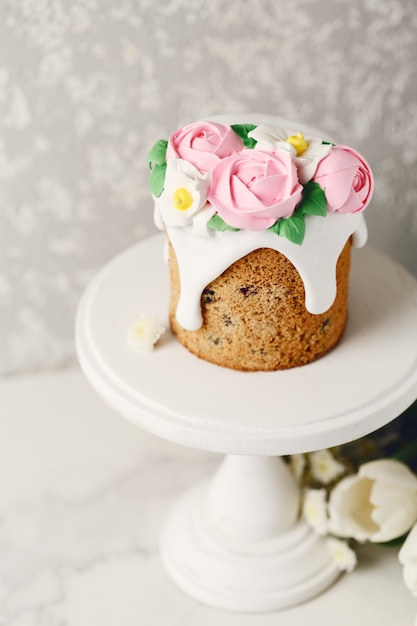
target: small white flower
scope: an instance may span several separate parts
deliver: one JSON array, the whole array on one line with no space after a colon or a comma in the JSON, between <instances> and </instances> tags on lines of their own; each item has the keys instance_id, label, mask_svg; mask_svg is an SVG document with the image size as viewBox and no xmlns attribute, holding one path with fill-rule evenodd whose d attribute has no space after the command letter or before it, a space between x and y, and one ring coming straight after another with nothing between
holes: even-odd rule
<instances>
[{"instance_id":1,"label":"small white flower","mask_svg":"<svg viewBox=\"0 0 417 626\"><path fill-rule=\"evenodd\" d=\"M344 478L335 486L330 495L329 506L330 527L333 533L339 536L353 538L358 541L385 542L400 537L410 529L417 520L417 478L406 465L393 459L381 459L362 465L356 475L348 476Z\"/></svg>"},{"instance_id":2,"label":"small white flower","mask_svg":"<svg viewBox=\"0 0 417 626\"><path fill-rule=\"evenodd\" d=\"M304 454L293 454L290 458L290 468L293 475L298 482L300 482L306 466L306 458Z\"/></svg>"},{"instance_id":3,"label":"small white flower","mask_svg":"<svg viewBox=\"0 0 417 626\"><path fill-rule=\"evenodd\" d=\"M329 537L326 542L336 565L339 571L345 571L349 573L353 571L357 564L357 559L356 554L346 541L331 537Z\"/></svg>"},{"instance_id":4,"label":"small white flower","mask_svg":"<svg viewBox=\"0 0 417 626\"><path fill-rule=\"evenodd\" d=\"M328 528L327 505L327 494L325 489L308 489L305 493L303 502L302 513L304 518L311 527L320 535L326 535Z\"/></svg>"},{"instance_id":5,"label":"small white flower","mask_svg":"<svg viewBox=\"0 0 417 626\"><path fill-rule=\"evenodd\" d=\"M345 467L339 462L335 458L329 450L321 450L309 454L310 467L313 478L323 484L329 484L340 476L345 472Z\"/></svg>"},{"instance_id":6,"label":"small white flower","mask_svg":"<svg viewBox=\"0 0 417 626\"><path fill-rule=\"evenodd\" d=\"M403 577L405 585L416 598L417 596L417 524L415 524L411 530L400 550L398 556L399 561L403 566Z\"/></svg>"},{"instance_id":7,"label":"small white flower","mask_svg":"<svg viewBox=\"0 0 417 626\"><path fill-rule=\"evenodd\" d=\"M134 350L142 352L150 352L153 350L154 346L165 331L164 327L154 318L143 314L132 324L128 331L128 342L131 348Z\"/></svg>"},{"instance_id":8,"label":"small white flower","mask_svg":"<svg viewBox=\"0 0 417 626\"><path fill-rule=\"evenodd\" d=\"M298 131L293 129L283 129L268 125L258 125L254 130L249 132L249 137L257 141L256 149L268 152L273 152L279 150L284 150L291 153L298 170L298 177L301 183L304 184L313 178L319 162L328 155L331 149L331 144L322 144L322 139L318 137L308 135L304 135Z\"/></svg>"},{"instance_id":9,"label":"small white flower","mask_svg":"<svg viewBox=\"0 0 417 626\"><path fill-rule=\"evenodd\" d=\"M209 173L203 174L194 166L190 163L181 159L173 158L168 160L165 177L164 189L159 198L155 197L155 220L157 224L161 219L167 226L176 227L186 227L192 225L192 217L205 206L210 182L210 177Z\"/></svg>"}]
</instances>

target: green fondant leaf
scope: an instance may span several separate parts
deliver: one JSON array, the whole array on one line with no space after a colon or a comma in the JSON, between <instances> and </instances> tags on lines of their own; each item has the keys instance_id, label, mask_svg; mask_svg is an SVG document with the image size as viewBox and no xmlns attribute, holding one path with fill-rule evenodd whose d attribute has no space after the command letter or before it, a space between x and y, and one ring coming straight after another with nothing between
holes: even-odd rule
<instances>
[{"instance_id":1,"label":"green fondant leaf","mask_svg":"<svg viewBox=\"0 0 417 626\"><path fill-rule=\"evenodd\" d=\"M277 234L278 235L280 235L280 225L281 219L280 219L276 222L270 228L269 226L268 230Z\"/></svg>"},{"instance_id":2,"label":"green fondant leaf","mask_svg":"<svg viewBox=\"0 0 417 626\"><path fill-rule=\"evenodd\" d=\"M249 124L236 124L230 126L234 131L242 140L245 147L248 148L253 149L257 142L253 139L248 137L249 132L255 129L257 125Z\"/></svg>"},{"instance_id":3,"label":"green fondant leaf","mask_svg":"<svg viewBox=\"0 0 417 626\"><path fill-rule=\"evenodd\" d=\"M168 140L160 139L153 146L148 154L147 159L149 169L153 169L157 165L164 165L166 162L166 153L168 144Z\"/></svg>"},{"instance_id":4,"label":"green fondant leaf","mask_svg":"<svg viewBox=\"0 0 417 626\"><path fill-rule=\"evenodd\" d=\"M207 227L213 229L213 230L224 231L234 231L236 232L240 230L240 229L229 226L218 214L216 214L211 217L207 224Z\"/></svg>"},{"instance_id":5,"label":"green fondant leaf","mask_svg":"<svg viewBox=\"0 0 417 626\"><path fill-rule=\"evenodd\" d=\"M316 181L309 181L304 187L302 194L302 199L297 208L297 213L299 212L305 215L313 215L325 217L327 213L327 202L324 190L320 186Z\"/></svg>"},{"instance_id":6,"label":"green fondant leaf","mask_svg":"<svg viewBox=\"0 0 417 626\"><path fill-rule=\"evenodd\" d=\"M164 188L165 181L165 177L167 165L163 164L161 165L155 165L150 174L149 182L150 182L151 193L158 198L161 195Z\"/></svg>"},{"instance_id":7,"label":"green fondant leaf","mask_svg":"<svg viewBox=\"0 0 417 626\"><path fill-rule=\"evenodd\" d=\"M300 246L303 242L305 234L305 218L303 214L296 212L291 217L287 218L283 218L279 220L278 225L278 233L280 236L284 236L292 242Z\"/></svg>"}]
</instances>

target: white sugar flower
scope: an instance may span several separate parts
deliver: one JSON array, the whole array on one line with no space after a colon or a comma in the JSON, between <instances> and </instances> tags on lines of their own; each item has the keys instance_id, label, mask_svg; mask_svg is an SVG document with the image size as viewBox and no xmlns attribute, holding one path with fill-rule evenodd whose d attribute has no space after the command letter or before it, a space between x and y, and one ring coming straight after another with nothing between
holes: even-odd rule
<instances>
[{"instance_id":1,"label":"white sugar flower","mask_svg":"<svg viewBox=\"0 0 417 626\"><path fill-rule=\"evenodd\" d=\"M167 226L178 227L186 227L191 225L193 216L206 204L208 191L210 183L210 174L203 174L194 166L190 163L181 159L173 158L168 160L167 165L163 193L158 197L154 197L155 205L155 217L157 223L159 217Z\"/></svg>"},{"instance_id":2,"label":"white sugar flower","mask_svg":"<svg viewBox=\"0 0 417 626\"><path fill-rule=\"evenodd\" d=\"M329 484L340 476L345 472L345 467L339 462L335 458L329 450L322 450L311 453L309 456L310 467L313 478L323 484Z\"/></svg>"},{"instance_id":3,"label":"white sugar flower","mask_svg":"<svg viewBox=\"0 0 417 626\"><path fill-rule=\"evenodd\" d=\"M165 331L164 327L153 317L145 315L141 315L131 326L128 331L128 343L133 350L144 352L150 352L153 350L154 346Z\"/></svg>"},{"instance_id":4,"label":"white sugar flower","mask_svg":"<svg viewBox=\"0 0 417 626\"><path fill-rule=\"evenodd\" d=\"M191 219L191 224L187 227L187 231L191 232L195 235L208 237L212 235L214 231L207 227L207 224L210 219L215 213L215 209L210 203L206 203Z\"/></svg>"},{"instance_id":5,"label":"white sugar flower","mask_svg":"<svg viewBox=\"0 0 417 626\"><path fill-rule=\"evenodd\" d=\"M305 493L303 501L302 512L304 518L311 527L320 535L326 535L328 528L327 503L327 494L325 489L308 489Z\"/></svg>"},{"instance_id":6,"label":"white sugar flower","mask_svg":"<svg viewBox=\"0 0 417 626\"><path fill-rule=\"evenodd\" d=\"M257 141L256 149L267 152L273 152L279 150L284 150L291 153L298 170L298 177L301 183L304 184L313 178L319 162L328 155L331 149L331 145L327 143L323 144L321 138L304 134L299 131L292 129L283 129L262 123L253 130L249 132L249 137Z\"/></svg>"},{"instance_id":7,"label":"white sugar flower","mask_svg":"<svg viewBox=\"0 0 417 626\"><path fill-rule=\"evenodd\" d=\"M330 551L336 565L339 571L345 571L349 573L353 571L357 564L357 559L356 554L346 541L331 537L330 537L325 541Z\"/></svg>"},{"instance_id":8,"label":"white sugar flower","mask_svg":"<svg viewBox=\"0 0 417 626\"><path fill-rule=\"evenodd\" d=\"M330 494L329 505L330 528L334 534L343 537L350 537L359 541L384 542L400 537L410 529L417 520L417 478L406 465L393 459L382 459L361 465L357 474L343 478L334 488Z\"/></svg>"},{"instance_id":9,"label":"white sugar flower","mask_svg":"<svg viewBox=\"0 0 417 626\"><path fill-rule=\"evenodd\" d=\"M406 586L416 598L417 596L417 524L415 524L406 539L399 552L398 557L400 562L403 566L403 578Z\"/></svg>"}]
</instances>

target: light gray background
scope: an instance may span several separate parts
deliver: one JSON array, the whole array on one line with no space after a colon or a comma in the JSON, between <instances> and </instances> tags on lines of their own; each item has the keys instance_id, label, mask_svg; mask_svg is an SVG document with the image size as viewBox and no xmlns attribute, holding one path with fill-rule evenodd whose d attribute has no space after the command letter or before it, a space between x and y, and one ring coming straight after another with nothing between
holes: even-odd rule
<instances>
[{"instance_id":1,"label":"light gray background","mask_svg":"<svg viewBox=\"0 0 417 626\"><path fill-rule=\"evenodd\" d=\"M0 4L0 375L59 367L74 362L73 326L77 302L89 278L112 256L139 239L154 233L145 157L154 140L166 136L181 123L212 114L236 112L258 112L277 115L315 125L365 154L375 172L376 192L367 216L371 244L397 259L417 276L417 12L414 0L170 0L157 2L153 0L3 0Z\"/></svg>"}]
</instances>

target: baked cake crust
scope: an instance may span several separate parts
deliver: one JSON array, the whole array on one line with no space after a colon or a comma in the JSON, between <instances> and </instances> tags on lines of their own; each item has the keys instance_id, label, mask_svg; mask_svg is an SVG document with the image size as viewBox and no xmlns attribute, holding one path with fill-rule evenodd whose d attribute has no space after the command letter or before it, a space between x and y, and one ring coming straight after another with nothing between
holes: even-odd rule
<instances>
[{"instance_id":1,"label":"baked cake crust","mask_svg":"<svg viewBox=\"0 0 417 626\"><path fill-rule=\"evenodd\" d=\"M310 314L305 307L305 292L302 279L290 261L281 253L271 249L264 248L253 251L234 263L204 289L201 297L202 325L198 330L188 331L181 327L176 318L176 311L181 288L177 261L172 245L169 246L170 279L171 283L170 324L179 341L193 354L215 364L242 371L268 371L291 368L307 364L323 356L338 343L344 332L347 319L347 305L351 250L350 239L344 247L338 259L336 271L337 295L331 307L322 314Z\"/></svg>"}]
</instances>

